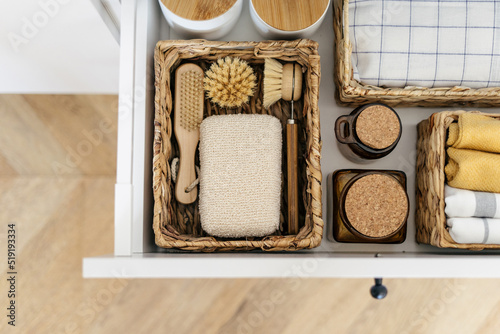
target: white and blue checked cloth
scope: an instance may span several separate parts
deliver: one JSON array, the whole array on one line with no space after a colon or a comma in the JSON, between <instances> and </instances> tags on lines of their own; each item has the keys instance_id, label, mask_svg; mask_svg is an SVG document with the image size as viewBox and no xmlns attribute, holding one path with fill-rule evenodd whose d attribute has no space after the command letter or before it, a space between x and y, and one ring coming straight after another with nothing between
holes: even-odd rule
<instances>
[{"instance_id":1,"label":"white and blue checked cloth","mask_svg":"<svg viewBox=\"0 0 500 334\"><path fill-rule=\"evenodd\" d=\"M352 60L355 79L365 84L378 86L395 87L417 86L424 87L444 87L461 86L473 88L496 87L500 86L500 2L491 0L353 0L349 2L349 35L353 47Z\"/></svg>"}]
</instances>

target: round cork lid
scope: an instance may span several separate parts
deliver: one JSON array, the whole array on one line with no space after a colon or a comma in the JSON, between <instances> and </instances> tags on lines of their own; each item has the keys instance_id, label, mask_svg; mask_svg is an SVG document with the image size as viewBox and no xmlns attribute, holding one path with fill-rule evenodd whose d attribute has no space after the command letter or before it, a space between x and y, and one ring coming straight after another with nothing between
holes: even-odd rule
<instances>
[{"instance_id":1,"label":"round cork lid","mask_svg":"<svg viewBox=\"0 0 500 334\"><path fill-rule=\"evenodd\" d=\"M388 107L381 105L372 105L363 110L357 117L355 127L356 135L363 144L374 149L383 149L392 145L399 137L401 130L401 125L398 116Z\"/></svg>"},{"instance_id":2,"label":"round cork lid","mask_svg":"<svg viewBox=\"0 0 500 334\"><path fill-rule=\"evenodd\" d=\"M396 232L406 220L408 213L408 199L405 191L400 183L393 177L378 173L374 173L362 177L354 182L348 190L346 195L344 208L347 219L353 228L360 233L369 237L380 238L388 236Z\"/></svg>"},{"instance_id":3,"label":"round cork lid","mask_svg":"<svg viewBox=\"0 0 500 334\"><path fill-rule=\"evenodd\" d=\"M209 20L217 17L228 11L236 2L236 0L161 0L164 5L173 13L183 18L191 20Z\"/></svg>"},{"instance_id":4,"label":"round cork lid","mask_svg":"<svg viewBox=\"0 0 500 334\"><path fill-rule=\"evenodd\" d=\"M329 2L329 0L251 0L255 10L261 19L274 28L286 31L295 31L304 29L312 25L320 19L326 10Z\"/></svg>"}]
</instances>

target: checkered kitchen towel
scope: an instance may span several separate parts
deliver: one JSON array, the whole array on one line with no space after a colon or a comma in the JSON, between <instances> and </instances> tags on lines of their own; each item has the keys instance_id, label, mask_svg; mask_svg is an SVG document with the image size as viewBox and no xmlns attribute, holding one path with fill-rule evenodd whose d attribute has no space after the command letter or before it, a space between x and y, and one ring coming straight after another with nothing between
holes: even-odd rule
<instances>
[{"instance_id":1,"label":"checkered kitchen towel","mask_svg":"<svg viewBox=\"0 0 500 334\"><path fill-rule=\"evenodd\" d=\"M352 58L355 79L365 84L392 87L418 86L427 87L439 87L462 86L474 88L495 87L500 86L500 1L483 0L353 0L349 2L349 27L350 39L353 45Z\"/></svg>"}]
</instances>

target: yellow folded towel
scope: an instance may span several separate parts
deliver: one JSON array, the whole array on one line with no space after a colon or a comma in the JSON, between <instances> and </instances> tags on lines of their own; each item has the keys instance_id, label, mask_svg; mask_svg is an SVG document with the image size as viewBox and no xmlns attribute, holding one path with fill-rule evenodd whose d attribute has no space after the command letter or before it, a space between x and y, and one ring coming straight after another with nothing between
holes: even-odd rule
<instances>
[{"instance_id":1,"label":"yellow folded towel","mask_svg":"<svg viewBox=\"0 0 500 334\"><path fill-rule=\"evenodd\" d=\"M459 115L458 123L452 123L449 128L449 132L448 136L447 145L456 148L470 149L488 152L500 153L500 120L487 116L471 113L465 113Z\"/></svg>"},{"instance_id":2,"label":"yellow folded towel","mask_svg":"<svg viewBox=\"0 0 500 334\"><path fill-rule=\"evenodd\" d=\"M449 148L447 152L449 159L448 163L445 168L448 184L453 187L472 190L489 192L500 193L500 154L462 149Z\"/></svg>"}]
</instances>

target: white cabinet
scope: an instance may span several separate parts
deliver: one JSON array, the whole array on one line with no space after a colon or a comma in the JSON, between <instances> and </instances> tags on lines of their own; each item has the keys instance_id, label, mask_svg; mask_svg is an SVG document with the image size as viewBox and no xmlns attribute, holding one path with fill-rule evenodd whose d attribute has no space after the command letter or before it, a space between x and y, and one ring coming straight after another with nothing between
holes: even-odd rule
<instances>
[{"instance_id":1,"label":"white cabinet","mask_svg":"<svg viewBox=\"0 0 500 334\"><path fill-rule=\"evenodd\" d=\"M21 1L0 1L0 51L0 93L17 94L21 93L40 94L116 94L118 89L119 45L106 25L91 1L45 0L25 0ZM103 0L111 3L119 0ZM119 32L115 26L115 33Z\"/></svg>"},{"instance_id":2,"label":"white cabinet","mask_svg":"<svg viewBox=\"0 0 500 334\"><path fill-rule=\"evenodd\" d=\"M152 133L154 110L154 93L153 50L156 42L161 39L181 39L176 33L169 30L156 0L132 1L122 2L121 31L120 98L118 146L118 158L115 213L115 255L83 259L83 273L85 277L280 277L287 276L334 277L500 277L500 251L485 251L477 252L443 249L417 244L415 240L415 183L416 123L441 109L421 108L396 108L403 122L403 133L400 143L388 157L366 165L358 165L345 159L338 150L333 129L335 119L340 115L349 113L353 108L338 107L334 98L333 67L333 36L331 7L325 20L314 38L320 45L322 76L319 101L323 145L322 156L323 186L323 217L325 221L325 234L321 246L315 249L291 253L265 253L258 251L245 253L197 254L159 249L155 246L152 230L152 196L151 183ZM329 175L335 170L346 168L393 169L403 170L407 176L411 210L406 241L397 245L358 244L343 244L335 242L331 236L331 191ZM243 12L236 27L224 40L262 40L251 23L247 0Z\"/></svg>"}]
</instances>

